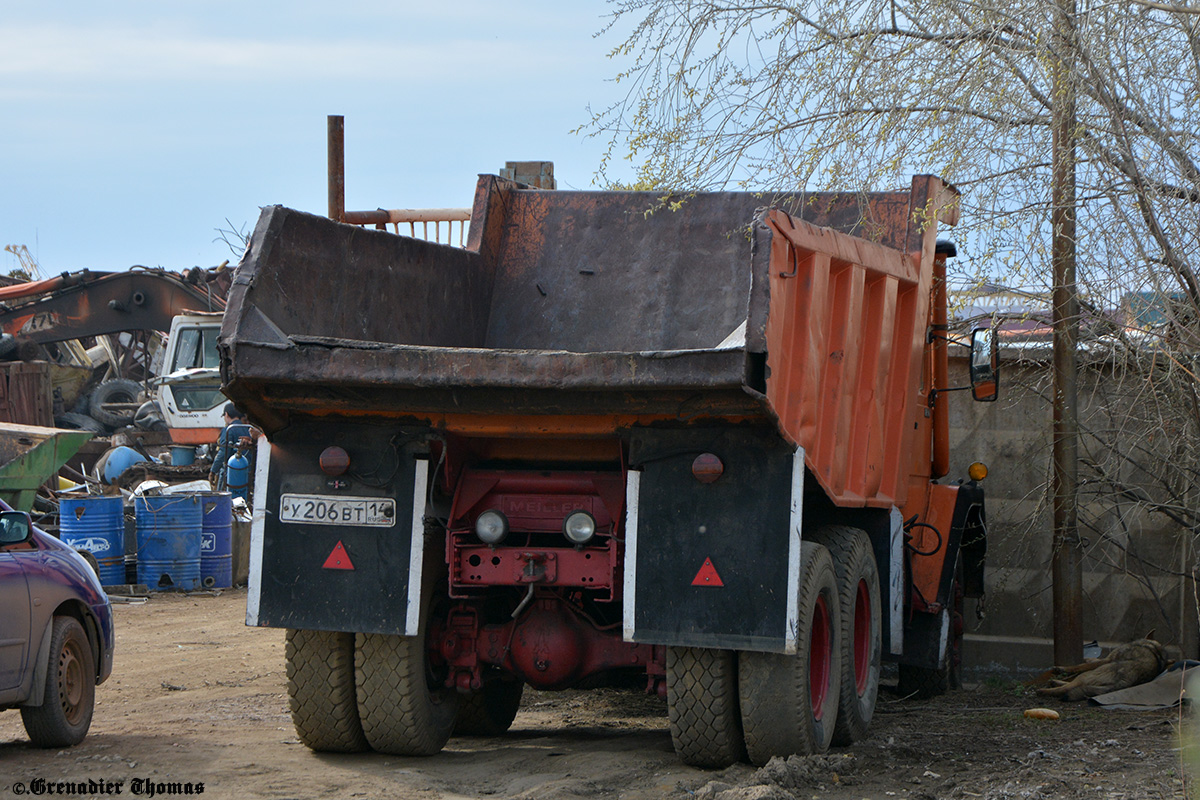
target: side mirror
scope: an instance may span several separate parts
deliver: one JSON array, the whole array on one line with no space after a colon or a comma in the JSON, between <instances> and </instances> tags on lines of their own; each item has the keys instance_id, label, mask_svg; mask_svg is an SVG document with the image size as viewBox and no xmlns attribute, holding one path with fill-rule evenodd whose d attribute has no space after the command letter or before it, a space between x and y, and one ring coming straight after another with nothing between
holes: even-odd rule
<instances>
[{"instance_id":1,"label":"side mirror","mask_svg":"<svg viewBox=\"0 0 1200 800\"><path fill-rule=\"evenodd\" d=\"M986 402L995 401L998 397L999 375L999 348L995 328L973 330L971 336L970 381L974 400Z\"/></svg>"},{"instance_id":2,"label":"side mirror","mask_svg":"<svg viewBox=\"0 0 1200 800\"><path fill-rule=\"evenodd\" d=\"M29 539L32 534L32 525L30 516L26 512L14 511L0 512L0 545L7 545L20 543Z\"/></svg>"}]
</instances>

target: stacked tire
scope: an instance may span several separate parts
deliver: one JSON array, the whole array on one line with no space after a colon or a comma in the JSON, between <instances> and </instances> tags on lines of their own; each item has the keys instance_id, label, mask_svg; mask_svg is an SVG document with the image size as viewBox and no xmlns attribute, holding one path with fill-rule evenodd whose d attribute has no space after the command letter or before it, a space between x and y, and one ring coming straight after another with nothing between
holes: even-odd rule
<instances>
[{"instance_id":1,"label":"stacked tire","mask_svg":"<svg viewBox=\"0 0 1200 800\"><path fill-rule=\"evenodd\" d=\"M146 430L162 430L166 428L154 400L145 400L142 385L134 380L119 378L105 381L96 386L88 396L71 411L55 416L55 426L70 430L85 430L102 435L130 425L135 425Z\"/></svg>"}]
</instances>

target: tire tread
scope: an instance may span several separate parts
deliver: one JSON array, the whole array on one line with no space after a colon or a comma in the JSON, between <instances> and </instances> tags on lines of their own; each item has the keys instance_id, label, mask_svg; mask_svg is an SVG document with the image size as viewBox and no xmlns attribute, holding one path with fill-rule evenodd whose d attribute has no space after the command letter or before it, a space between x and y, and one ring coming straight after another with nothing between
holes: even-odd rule
<instances>
[{"instance_id":1,"label":"tire tread","mask_svg":"<svg viewBox=\"0 0 1200 800\"><path fill-rule=\"evenodd\" d=\"M367 740L374 750L394 755L419 756L432 755L440 751L450 736L456 714L456 702L436 703L427 685L424 667L424 636L410 637L394 635L359 633L356 637L356 671L359 714ZM456 700L457 696L442 692L447 701Z\"/></svg>"},{"instance_id":2,"label":"tire tread","mask_svg":"<svg viewBox=\"0 0 1200 800\"><path fill-rule=\"evenodd\" d=\"M314 751L333 752L359 752L369 749L359 718L356 698L354 660L354 633L289 629L286 634L286 657L289 706L294 726L301 742Z\"/></svg>"},{"instance_id":3,"label":"tire tread","mask_svg":"<svg viewBox=\"0 0 1200 800\"><path fill-rule=\"evenodd\" d=\"M668 650L666 663L669 725L676 752L684 762L692 766L707 768L723 768L746 758L738 696L737 654L732 651L671 646Z\"/></svg>"},{"instance_id":4,"label":"tire tread","mask_svg":"<svg viewBox=\"0 0 1200 800\"><path fill-rule=\"evenodd\" d=\"M810 654L808 650L807 610L815 606L818 595L825 594L831 618L831 674L840 675L840 626L839 601L831 556L824 546L806 541L801 544L799 603L803 628L799 633L798 652L794 655L743 651L739 657L739 696L744 737L748 756L752 763L762 766L774 756L811 755L825 753L831 742L835 719L825 718L818 722L812 712L808 682ZM826 717L836 717L838 690L835 682L826 698Z\"/></svg>"},{"instance_id":5,"label":"tire tread","mask_svg":"<svg viewBox=\"0 0 1200 800\"><path fill-rule=\"evenodd\" d=\"M873 714L877 698L881 669L880 662L882 648L879 585L878 572L870 539L862 529L846 526L826 526L817 531L812 538L822 544L830 551L837 577L842 613L842 640L843 646L839 708L832 743L839 746L847 746L865 737ZM858 696L853 659L854 623L854 607L859 579L865 577L874 584L874 638L871 671L864 694Z\"/></svg>"}]
</instances>

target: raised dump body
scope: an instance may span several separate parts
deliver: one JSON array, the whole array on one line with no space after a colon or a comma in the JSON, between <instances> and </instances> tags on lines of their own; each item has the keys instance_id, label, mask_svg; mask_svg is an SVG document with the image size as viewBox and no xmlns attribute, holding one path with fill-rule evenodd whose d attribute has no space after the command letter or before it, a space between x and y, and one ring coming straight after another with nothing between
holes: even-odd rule
<instances>
[{"instance_id":1,"label":"raised dump body","mask_svg":"<svg viewBox=\"0 0 1200 800\"><path fill-rule=\"evenodd\" d=\"M347 225L280 207L265 208L235 279L221 335L225 390L269 436L270 447L260 447L248 623L289 628L289 673L314 676L289 687L300 739L317 750L373 749L404 754L436 752L452 732L500 733L512 722L524 683L546 690L595 684L633 669L669 698L676 749L688 763L715 765L823 749L861 737L873 712L881 657L899 660L912 680L943 686L953 672L956 587L981 587L983 492L973 483L944 487L946 432L944 248L937 246L937 224L955 222L956 191L926 175L900 193L807 195L778 202L752 193L698 194L672 200L647 192L549 192L482 175L464 249Z\"/></svg>"}]
</instances>

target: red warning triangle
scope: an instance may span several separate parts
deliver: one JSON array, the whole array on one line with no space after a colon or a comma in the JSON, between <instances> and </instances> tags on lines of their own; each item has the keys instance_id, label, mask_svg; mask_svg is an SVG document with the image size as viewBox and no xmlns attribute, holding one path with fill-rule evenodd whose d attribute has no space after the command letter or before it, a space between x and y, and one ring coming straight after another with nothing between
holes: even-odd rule
<instances>
[{"instance_id":1,"label":"red warning triangle","mask_svg":"<svg viewBox=\"0 0 1200 800\"><path fill-rule=\"evenodd\" d=\"M324 569L354 570L354 567L340 539L323 564Z\"/></svg>"},{"instance_id":2,"label":"red warning triangle","mask_svg":"<svg viewBox=\"0 0 1200 800\"><path fill-rule=\"evenodd\" d=\"M723 583L720 577L712 563L710 558L707 558L697 573L692 583L693 586L704 586L723 587Z\"/></svg>"}]
</instances>

